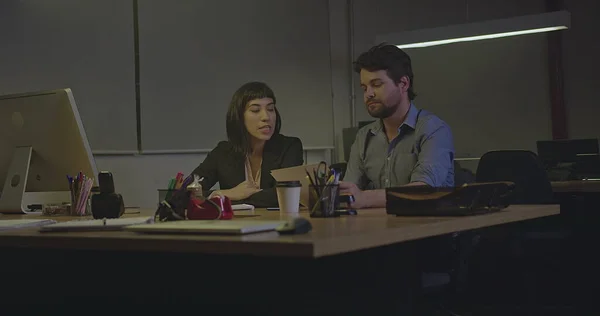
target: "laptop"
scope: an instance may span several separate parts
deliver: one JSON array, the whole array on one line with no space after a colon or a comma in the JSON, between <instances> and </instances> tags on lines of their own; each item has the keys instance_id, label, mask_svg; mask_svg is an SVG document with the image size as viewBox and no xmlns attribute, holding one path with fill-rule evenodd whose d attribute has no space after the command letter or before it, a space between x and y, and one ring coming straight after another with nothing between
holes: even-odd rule
<instances>
[{"instance_id":1,"label":"laptop","mask_svg":"<svg viewBox=\"0 0 600 316\"><path fill-rule=\"evenodd\" d=\"M286 221L251 220L186 220L182 221L165 222L150 224L144 224L126 227L125 230L142 233L170 233L193 234L212 234L235 235L241 235L269 231L273 231Z\"/></svg>"},{"instance_id":2,"label":"laptop","mask_svg":"<svg viewBox=\"0 0 600 316\"><path fill-rule=\"evenodd\" d=\"M546 168L550 168L562 163L576 163L579 155L600 155L600 146L597 139L570 139L566 140L536 141L538 157L544 164Z\"/></svg>"},{"instance_id":3,"label":"laptop","mask_svg":"<svg viewBox=\"0 0 600 316\"><path fill-rule=\"evenodd\" d=\"M538 156L548 173L548 177L550 181L555 181L578 180L592 178L598 178L600 175L600 147L597 139L568 139L566 140L536 141Z\"/></svg>"}]
</instances>

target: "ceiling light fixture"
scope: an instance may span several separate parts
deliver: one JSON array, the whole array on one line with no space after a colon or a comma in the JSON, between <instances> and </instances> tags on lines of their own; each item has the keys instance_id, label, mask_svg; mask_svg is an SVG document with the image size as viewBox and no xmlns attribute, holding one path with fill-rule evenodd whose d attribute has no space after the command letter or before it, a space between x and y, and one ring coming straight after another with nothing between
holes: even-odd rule
<instances>
[{"instance_id":1,"label":"ceiling light fixture","mask_svg":"<svg viewBox=\"0 0 600 316\"><path fill-rule=\"evenodd\" d=\"M376 38L377 43L386 42L397 46L402 49L427 47L439 45L443 45L461 42L474 41L498 38L553 31L570 28L570 13L567 11L556 11L552 12L532 15L520 16L511 18L455 25L450 26L416 30L382 35Z\"/></svg>"}]
</instances>

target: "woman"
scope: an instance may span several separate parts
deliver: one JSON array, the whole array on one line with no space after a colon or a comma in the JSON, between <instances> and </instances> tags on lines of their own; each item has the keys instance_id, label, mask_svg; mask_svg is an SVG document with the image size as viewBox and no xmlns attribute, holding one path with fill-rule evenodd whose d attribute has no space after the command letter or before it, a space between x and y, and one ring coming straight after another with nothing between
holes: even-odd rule
<instances>
[{"instance_id":1,"label":"woman","mask_svg":"<svg viewBox=\"0 0 600 316\"><path fill-rule=\"evenodd\" d=\"M204 178L202 184L205 196L226 196L235 203L245 203L260 207L272 207L279 206L275 189L276 182L270 173L271 170L295 166L303 165L303 147L299 138L280 135L281 119L275 105L276 101L274 93L265 83L257 82L251 82L243 85L234 93L227 113L226 126L228 141L222 141L208 155L205 160L192 172ZM220 186L220 190L214 192L206 191L218 182Z\"/></svg>"}]
</instances>

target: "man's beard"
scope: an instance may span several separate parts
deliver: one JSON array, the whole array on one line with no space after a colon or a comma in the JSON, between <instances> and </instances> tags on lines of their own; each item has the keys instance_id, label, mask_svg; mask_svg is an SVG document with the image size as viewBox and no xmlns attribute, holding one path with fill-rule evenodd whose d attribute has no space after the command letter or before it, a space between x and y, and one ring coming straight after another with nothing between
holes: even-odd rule
<instances>
[{"instance_id":1,"label":"man's beard","mask_svg":"<svg viewBox=\"0 0 600 316\"><path fill-rule=\"evenodd\" d=\"M399 104L395 104L395 105L389 107L382 103L379 103L379 106L375 109L370 111L370 107L371 106L367 105L367 110L372 117L380 119L384 119L389 117L395 113L399 106Z\"/></svg>"}]
</instances>

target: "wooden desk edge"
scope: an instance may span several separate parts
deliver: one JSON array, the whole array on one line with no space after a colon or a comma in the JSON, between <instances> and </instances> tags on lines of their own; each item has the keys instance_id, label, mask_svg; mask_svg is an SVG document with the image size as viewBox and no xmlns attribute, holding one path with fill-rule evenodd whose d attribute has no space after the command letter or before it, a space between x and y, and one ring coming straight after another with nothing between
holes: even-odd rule
<instances>
[{"instance_id":1,"label":"wooden desk edge","mask_svg":"<svg viewBox=\"0 0 600 316\"><path fill-rule=\"evenodd\" d=\"M293 248L287 243L267 242L256 242L212 240L184 239L160 239L158 235L139 235L135 233L130 233L140 238L125 239L121 237L117 238L109 236L98 238L80 238L76 233L70 236L58 235L51 233L43 233L48 235L41 238L35 235L3 235L0 239L0 247L28 249L51 249L74 250L113 251L159 252L176 253L194 253L202 255L246 255L280 257L313 257L313 243L294 243Z\"/></svg>"},{"instance_id":2,"label":"wooden desk edge","mask_svg":"<svg viewBox=\"0 0 600 316\"><path fill-rule=\"evenodd\" d=\"M104 234L96 237L82 238L76 233L68 235L52 235L55 233L39 233L36 228L19 230L24 233L4 234L0 236L0 247L25 248L66 249L112 251L152 251L194 253L205 255L246 255L261 256L317 258L361 250L456 232L493 226L514 222L560 214L560 205L545 205L538 208L526 211L502 211L490 214L464 217L458 217L448 220L411 226L404 226L377 231L365 232L358 235L337 236L333 238L329 238L303 241L279 242L272 240L256 240L249 242L243 240L197 239L174 238L165 239L160 235L144 235L131 232L119 232L119 236ZM132 238L125 239L122 234L126 234ZM273 232L264 234L278 234ZM46 234L42 238L39 234Z\"/></svg>"},{"instance_id":3,"label":"wooden desk edge","mask_svg":"<svg viewBox=\"0 0 600 316\"><path fill-rule=\"evenodd\" d=\"M569 181L555 181L551 182L551 185L554 193L600 193L600 181L592 180L573 180Z\"/></svg>"},{"instance_id":4,"label":"wooden desk edge","mask_svg":"<svg viewBox=\"0 0 600 316\"><path fill-rule=\"evenodd\" d=\"M436 222L417 226L403 227L395 228L392 233L389 229L384 232L375 232L367 235L353 236L345 236L327 240L319 240L314 243L315 248L314 255L316 258L387 245L435 236L439 236L456 232L500 225L515 222L560 214L560 205L548 205L538 210L522 212L510 212L502 211L490 214L465 217L457 217L452 220Z\"/></svg>"}]
</instances>

